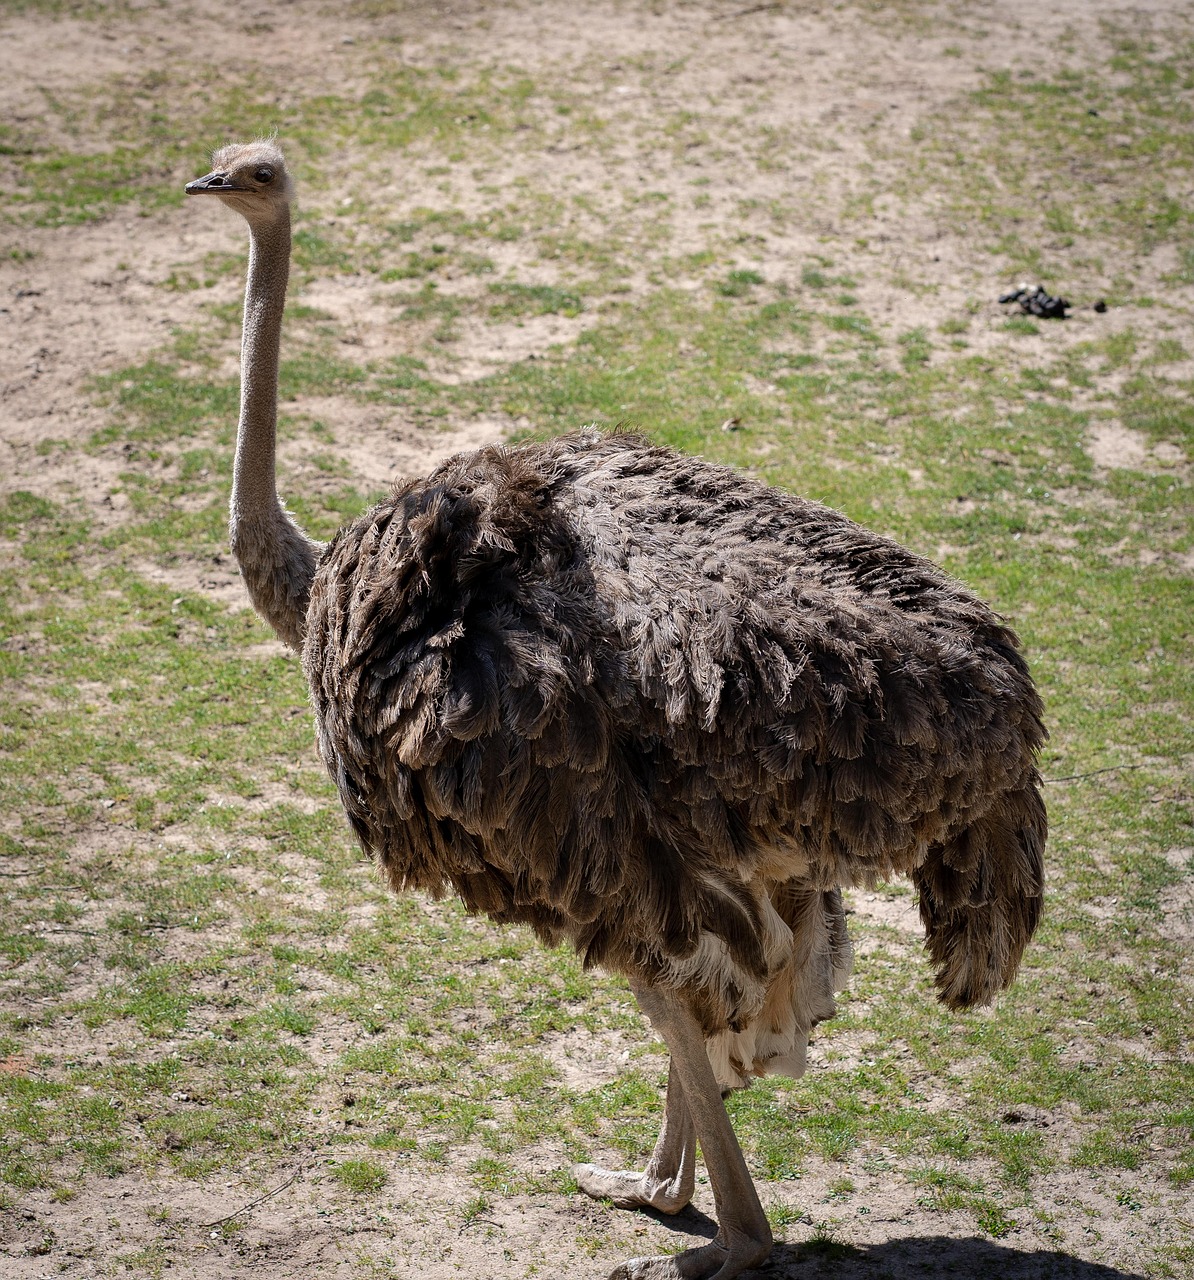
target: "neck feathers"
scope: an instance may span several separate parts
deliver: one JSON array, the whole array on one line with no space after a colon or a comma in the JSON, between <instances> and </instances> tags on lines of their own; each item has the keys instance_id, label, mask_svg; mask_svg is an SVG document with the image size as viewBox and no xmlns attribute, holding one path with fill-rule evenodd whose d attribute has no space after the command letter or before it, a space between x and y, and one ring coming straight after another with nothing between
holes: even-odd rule
<instances>
[{"instance_id":1,"label":"neck feathers","mask_svg":"<svg viewBox=\"0 0 1194 1280\"><path fill-rule=\"evenodd\" d=\"M243 324L241 405L230 512L230 541L253 605L286 644L300 650L303 641L310 589L321 548L300 530L277 499L275 465L278 374L281 330L290 260L289 211L283 206L282 216L274 221L250 223L250 254Z\"/></svg>"}]
</instances>

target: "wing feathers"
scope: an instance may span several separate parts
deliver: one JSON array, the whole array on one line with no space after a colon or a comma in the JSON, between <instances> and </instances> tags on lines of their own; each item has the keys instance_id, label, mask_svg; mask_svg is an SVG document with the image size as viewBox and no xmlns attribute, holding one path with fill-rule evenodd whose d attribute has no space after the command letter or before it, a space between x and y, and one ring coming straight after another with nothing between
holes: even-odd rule
<instances>
[{"instance_id":1,"label":"wing feathers","mask_svg":"<svg viewBox=\"0 0 1194 1280\"><path fill-rule=\"evenodd\" d=\"M743 1016L775 960L767 935L766 886L797 875L809 895L899 872L916 872L925 899L929 944L948 1002L976 999L1006 978L1035 920L1044 814L1008 797L1034 795L1033 756L1043 737L1039 702L1012 634L983 603L927 562L816 504L767 489L737 473L626 439L585 435L515 450L490 449L452 459L426 480L406 484L331 543L314 582L305 656L324 757L361 841L379 854L395 883L440 892L453 885L472 909L529 923L548 940L568 936L588 961L702 990L708 1026Z\"/></svg>"}]
</instances>

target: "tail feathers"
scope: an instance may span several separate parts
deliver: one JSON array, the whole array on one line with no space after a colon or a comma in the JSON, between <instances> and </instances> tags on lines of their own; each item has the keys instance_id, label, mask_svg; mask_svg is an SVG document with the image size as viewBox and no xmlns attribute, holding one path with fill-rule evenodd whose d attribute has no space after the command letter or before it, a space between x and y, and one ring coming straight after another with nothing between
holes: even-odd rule
<instances>
[{"instance_id":1,"label":"tail feathers","mask_svg":"<svg viewBox=\"0 0 1194 1280\"><path fill-rule=\"evenodd\" d=\"M1043 852L1048 824L1036 776L1021 790L1005 793L982 818L943 844L933 846L913 877L920 893L920 914L926 930L926 947L937 972L936 981L941 1001L954 1010L987 1003L1014 979L1023 952L1038 923L1043 895Z\"/></svg>"}]
</instances>

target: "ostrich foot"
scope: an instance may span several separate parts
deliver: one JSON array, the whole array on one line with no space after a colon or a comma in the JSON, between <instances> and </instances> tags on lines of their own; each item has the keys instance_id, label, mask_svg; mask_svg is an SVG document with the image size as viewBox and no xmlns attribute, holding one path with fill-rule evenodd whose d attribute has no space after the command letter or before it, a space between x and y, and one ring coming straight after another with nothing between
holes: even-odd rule
<instances>
[{"instance_id":1,"label":"ostrich foot","mask_svg":"<svg viewBox=\"0 0 1194 1280\"><path fill-rule=\"evenodd\" d=\"M571 1172L581 1190L595 1199L609 1199L616 1207L625 1209L652 1208L669 1216L682 1211L692 1199L692 1185L683 1186L678 1179L655 1179L647 1172L607 1170L591 1163L575 1165Z\"/></svg>"},{"instance_id":2,"label":"ostrich foot","mask_svg":"<svg viewBox=\"0 0 1194 1280\"><path fill-rule=\"evenodd\" d=\"M770 1252L771 1243L741 1236L729 1248L717 1241L708 1245L684 1251L678 1255L636 1258L621 1264L610 1273L609 1280L731 1280L745 1270L764 1261Z\"/></svg>"},{"instance_id":3,"label":"ostrich foot","mask_svg":"<svg viewBox=\"0 0 1194 1280\"><path fill-rule=\"evenodd\" d=\"M581 1190L594 1198L607 1199L620 1208L652 1208L669 1215L677 1214L690 1203L694 1192L696 1135L676 1066L673 1061L670 1066L662 1129L654 1150L643 1172L606 1170L593 1164L574 1165L572 1172Z\"/></svg>"}]
</instances>

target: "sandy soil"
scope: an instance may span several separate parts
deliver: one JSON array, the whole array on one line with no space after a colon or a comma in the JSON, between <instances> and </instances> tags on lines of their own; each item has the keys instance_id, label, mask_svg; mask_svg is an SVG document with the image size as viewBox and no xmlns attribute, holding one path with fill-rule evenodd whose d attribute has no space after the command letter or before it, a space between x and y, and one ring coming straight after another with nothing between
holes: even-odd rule
<instances>
[{"instance_id":1,"label":"sandy soil","mask_svg":"<svg viewBox=\"0 0 1194 1280\"><path fill-rule=\"evenodd\" d=\"M492 1196L484 1215L462 1228L460 1207L476 1196L468 1183L400 1172L391 1178L384 1210L343 1208L316 1169L280 1169L272 1198L246 1211L255 1193L223 1183L209 1186L120 1178L91 1188L65 1208L28 1196L19 1214L5 1215L5 1275L13 1280L39 1280L48 1275L87 1277L113 1274L116 1258L134 1260L130 1270L141 1270L140 1251L151 1248L172 1276L209 1280L246 1276L347 1278L374 1273L451 1280L461 1276L538 1275L555 1278L604 1275L620 1247L624 1256L674 1249L714 1235L712 1195L701 1185L693 1205L675 1218L618 1212L582 1197ZM929 1274L1015 1280L1125 1280L1135 1272L1076 1258L1073 1252L1014 1234L1005 1244L942 1229L942 1215L920 1209L910 1188L884 1196L881 1175L862 1188L870 1204L883 1197L865 1220L855 1218L842 1233L856 1249L853 1256L830 1258L791 1244L778 1244L766 1268L745 1274L793 1278L826 1275L854 1280ZM803 1196L825 1193L841 1168L812 1168L800 1184ZM1088 1200L1080 1179L1067 1179L1060 1199L1096 1214L1111 1206ZM598 1239L617 1229L618 1243L591 1251L559 1246L587 1230ZM218 1224L227 1214L247 1225L232 1238L223 1238ZM169 1207L168 1221L150 1221Z\"/></svg>"},{"instance_id":2,"label":"sandy soil","mask_svg":"<svg viewBox=\"0 0 1194 1280\"><path fill-rule=\"evenodd\" d=\"M99 21L49 20L33 12L6 19L0 50L0 117L19 124L44 112L44 94L124 73L140 58L184 59L186 48L205 48L230 26L236 31L237 55L282 85L299 76L307 87L351 91L374 63L378 38L397 41L404 64L430 67L446 59L554 71L563 66L597 74L594 109L600 114L657 113L682 106L698 94L722 97L720 146L700 146L669 165L658 147L598 157L579 151L508 156L506 184L549 163L561 186L609 203L611 189L677 191L699 170L709 179L707 208L673 216L669 250L675 257L707 246L709 224L740 225L766 278L782 281L831 240L838 265L857 274L860 309L879 326L901 331L957 313L977 295L985 303L968 338L974 351L1007 338L996 330L1003 318L968 243L930 203L875 208L863 250L843 238L842 211L871 161L865 146L904 139L915 122L979 83L985 68L1024 65L1064 32L1098 43L1090 5L1074 0L1042 10L1027 0L1011 0L978 21L964 6L942 6L940 26L876 22L848 8L700 5L665 7L647 17L621 5L484 4L400 5L371 19L339 15L309 4L260 5L246 18L212 0ZM175 327L195 323L212 292L169 292L159 287L171 271L193 269L208 253L240 251L243 231L233 217L201 216L187 206L148 219L127 215L81 226L4 232L29 258L0 255L0 473L48 495L78 494L102 525L119 518L121 449L115 445L65 457L45 448L47 441L84 439L105 420L87 391L89 379L154 351ZM397 413L363 409L347 401L298 405L328 421L357 478L370 487L461 448L495 438L511 425L498 416L461 423L447 436L418 432ZM592 317L571 321L550 315L515 327L465 322L444 377L469 378L575 337ZM342 277L309 285L300 300L328 311L360 347L359 358L402 341L380 324L385 308L361 278ZM744 165L732 138L732 108L744 99L755 119L809 137L808 168L797 173ZM374 193L393 196L395 214L435 201L434 179L396 159L391 184ZM635 59L681 54L683 65L647 101L630 74ZM758 236L768 202L795 189L808 192L802 218ZM1129 466L1144 445L1120 435L1091 441L1099 465ZM1111 331L1122 320L1078 311L1071 332L1074 341ZM1143 289L1173 267L1170 248L1131 265ZM464 177L452 203L468 212L492 201ZM1173 7L1157 1L1131 6L1142 22ZM522 278L551 275L542 262L523 262ZM238 282L229 279L214 292L217 299L236 297ZM349 154L327 162L352 166Z\"/></svg>"},{"instance_id":3,"label":"sandy soil","mask_svg":"<svg viewBox=\"0 0 1194 1280\"><path fill-rule=\"evenodd\" d=\"M767 235L761 270L780 280L838 230L851 179L867 161L860 137L903 138L918 118L978 83L985 67L1028 65L1067 31L1097 41L1096 10L1126 14L1126 7L1083 0L1005 0L998 6L941 5L938 24L884 23L860 9L802 4L699 3L652 6L564 2L361 5L342 15L333 4L276 3L242 6L199 0L188 5L121 9L106 18L49 18L36 10L0 15L0 119L19 122L43 110L44 95L120 74L139 58L185 59L187 51L235 38L235 54L283 84L298 76L342 93L363 81L382 35L414 66L450 57L549 69L566 65L593 72L595 110L644 113L682 104L698 90L750 96L754 110L810 137L809 170L796 174L741 167L728 132L703 160L711 203L699 219L750 226L755 214L733 210L798 186L809 191L804 219ZM176 1277L521 1276L597 1276L623 1255L674 1247L680 1233L711 1235L712 1196L702 1184L695 1207L676 1220L621 1213L575 1195L493 1195L486 1213L461 1228L462 1207L477 1195L468 1179L397 1168L383 1204L349 1205L318 1168L297 1163L264 1188L233 1179L206 1184L135 1174L88 1183L65 1204L34 1191L0 1213L0 1271L12 1280L96 1276L166 1267ZM107 418L88 390L92 377L134 362L164 343L173 327L195 323L210 295L162 290L169 272L193 268L211 253L240 251L240 224L184 208L145 218L122 215L80 227L3 229L4 247L33 255L0 254L0 483L87 504L99 529L125 518L120 445L62 452L48 445L86 440ZM1068 1224L1064 1248L1031 1220L1001 1245L976 1237L969 1215L927 1210L906 1182L852 1167L857 1193L835 1202L830 1187L843 1168L813 1165L791 1194L818 1219L839 1219L858 1256L832 1262L790 1244L777 1247L767 1275L1076 1277L1103 1280L1132 1275L1138 1239L1182 1209L1171 1196L1126 1226L1105 1227L1098 1193L1077 1171L1058 1174L1037 1200ZM963 238L929 207L876 210L866 249L834 248L846 268L857 258L861 308L878 324L902 330L960 310L976 293L986 299L970 334L976 351L1002 318ZM327 398L298 406L329 425L352 480L367 491L463 447L500 438L513 424L495 412L430 432L392 409ZM466 379L576 337L587 322L548 317L517 329L465 324L446 375ZM691 175L652 152L606 156L552 155L559 181L602 197L608 186L676 190ZM366 354L385 345L374 296L339 277L310 284L302 298L360 336ZM616 1074L624 1057L618 1038L572 1036L543 1045L570 1085L587 1088ZM208 563L143 563L145 576L239 605L238 579L227 557ZM1088 449L1099 468L1181 465L1136 433L1108 423L1092 433ZM673 51L685 59L665 91L647 103L621 67ZM917 929L909 899L859 895L859 913L912 939ZM395 212L427 202L435 178L394 171ZM677 256L704 246L700 220L676 217L670 251ZM1130 8L1142 25L1173 3L1139 0ZM538 156L512 157L509 181L546 163ZM1082 313L1076 336L1118 322ZM559 1242L583 1237L582 1224L598 1244L561 1253ZM1172 265L1160 255L1134 268L1157 277ZM217 1224L232 1213L246 1226L226 1239ZM1066 1125L1061 1115L1023 1117L1023 1124ZM550 268L528 262L524 277L550 279ZM524 1174L547 1176L560 1166L558 1159ZM898 275L922 282L918 291L893 283ZM811 1069L824 1069L825 1057L814 1048ZM221 296L235 297L240 284L228 280Z\"/></svg>"}]
</instances>

